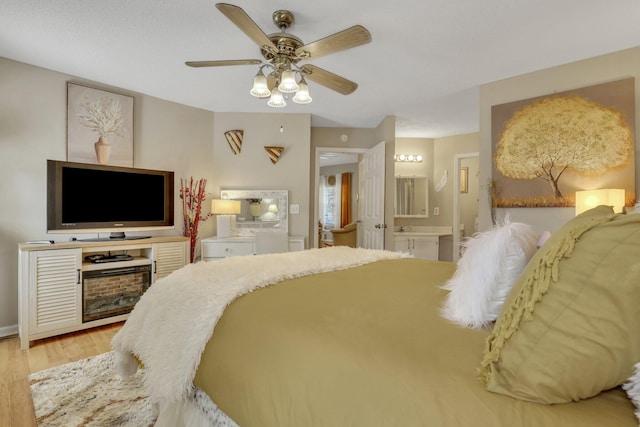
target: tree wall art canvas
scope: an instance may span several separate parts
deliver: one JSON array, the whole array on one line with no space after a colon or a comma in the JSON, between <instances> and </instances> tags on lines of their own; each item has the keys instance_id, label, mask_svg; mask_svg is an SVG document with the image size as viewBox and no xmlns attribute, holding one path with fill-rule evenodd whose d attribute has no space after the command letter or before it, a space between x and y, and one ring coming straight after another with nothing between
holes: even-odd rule
<instances>
[{"instance_id":1,"label":"tree wall art canvas","mask_svg":"<svg viewBox=\"0 0 640 427\"><path fill-rule=\"evenodd\" d=\"M626 78L620 80L534 98L492 106L492 139L493 173L492 192L493 206L506 208L521 207L566 207L575 206L575 191L610 188L621 188L625 190L626 206L635 205L635 161L634 157L635 129L634 78Z\"/></svg>"},{"instance_id":2,"label":"tree wall art canvas","mask_svg":"<svg viewBox=\"0 0 640 427\"><path fill-rule=\"evenodd\" d=\"M133 167L133 97L88 87L68 82L67 87L67 157L68 161L129 167Z\"/></svg>"}]
</instances>

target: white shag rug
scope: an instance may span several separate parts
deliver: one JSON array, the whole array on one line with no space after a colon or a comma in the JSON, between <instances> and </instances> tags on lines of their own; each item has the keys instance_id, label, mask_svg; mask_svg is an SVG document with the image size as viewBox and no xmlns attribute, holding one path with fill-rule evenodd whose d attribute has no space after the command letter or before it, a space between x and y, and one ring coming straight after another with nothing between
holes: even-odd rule
<instances>
[{"instance_id":1,"label":"white shag rug","mask_svg":"<svg viewBox=\"0 0 640 427\"><path fill-rule=\"evenodd\" d=\"M143 392L141 370L134 375L124 380L118 376L114 368L114 352L103 354L34 373L28 376L37 420L39 427L56 427L93 426L97 427L122 426L140 427L154 426L155 418L148 396Z\"/></svg>"}]
</instances>

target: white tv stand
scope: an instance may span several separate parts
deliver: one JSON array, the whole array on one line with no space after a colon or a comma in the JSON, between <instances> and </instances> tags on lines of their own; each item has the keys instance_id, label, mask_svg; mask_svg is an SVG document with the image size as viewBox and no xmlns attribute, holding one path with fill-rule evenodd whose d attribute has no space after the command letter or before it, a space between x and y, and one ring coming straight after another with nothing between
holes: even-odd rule
<instances>
[{"instance_id":1,"label":"white tv stand","mask_svg":"<svg viewBox=\"0 0 640 427\"><path fill-rule=\"evenodd\" d=\"M125 320L129 314L117 315L83 323L82 272L146 265L151 266L151 283L186 265L189 261L189 237L175 237L153 237L145 239L131 240L98 241L92 242L78 240L73 242L54 244L19 244L19 269L18 273L19 291L19 332L21 349L29 348L30 341ZM85 256L124 251L134 257L130 260L113 262L95 263L85 261Z\"/></svg>"}]
</instances>

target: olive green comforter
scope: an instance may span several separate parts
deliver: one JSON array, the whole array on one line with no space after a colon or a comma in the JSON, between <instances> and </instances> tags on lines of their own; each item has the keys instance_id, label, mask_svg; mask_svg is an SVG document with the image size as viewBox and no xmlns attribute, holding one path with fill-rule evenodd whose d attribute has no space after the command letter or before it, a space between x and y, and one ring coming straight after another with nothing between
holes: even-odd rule
<instances>
[{"instance_id":1,"label":"olive green comforter","mask_svg":"<svg viewBox=\"0 0 640 427\"><path fill-rule=\"evenodd\" d=\"M623 391L615 389L589 400L569 404L549 406L531 403L488 392L475 376L489 331L463 329L448 322L439 315L439 307L446 292L437 287L452 275L456 264L413 259L399 259L372 263L360 267L285 281L240 297L226 309L204 351L195 381L225 413L242 427L261 426L283 427L288 426L488 426L638 426L632 406Z\"/></svg>"}]
</instances>

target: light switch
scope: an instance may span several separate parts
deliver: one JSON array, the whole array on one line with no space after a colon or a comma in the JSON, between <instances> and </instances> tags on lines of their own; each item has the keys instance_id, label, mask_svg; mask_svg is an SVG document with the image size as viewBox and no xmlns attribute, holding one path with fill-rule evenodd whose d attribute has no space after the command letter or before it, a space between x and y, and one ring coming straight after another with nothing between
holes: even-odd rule
<instances>
[{"instance_id":1,"label":"light switch","mask_svg":"<svg viewBox=\"0 0 640 427\"><path fill-rule=\"evenodd\" d=\"M298 204L291 204L289 208L290 215L291 214L299 214L300 212L300 205Z\"/></svg>"}]
</instances>

